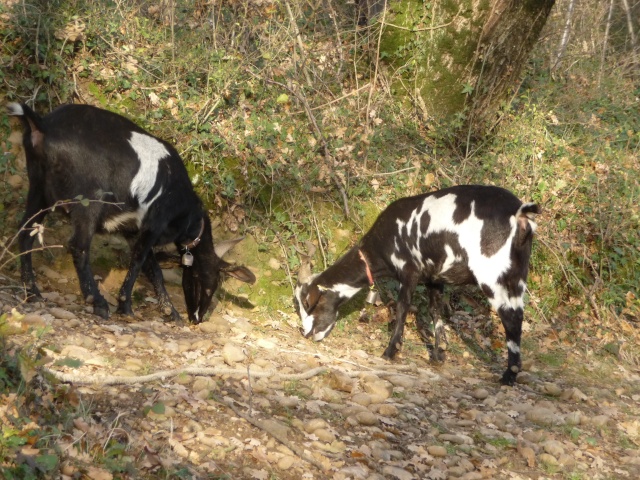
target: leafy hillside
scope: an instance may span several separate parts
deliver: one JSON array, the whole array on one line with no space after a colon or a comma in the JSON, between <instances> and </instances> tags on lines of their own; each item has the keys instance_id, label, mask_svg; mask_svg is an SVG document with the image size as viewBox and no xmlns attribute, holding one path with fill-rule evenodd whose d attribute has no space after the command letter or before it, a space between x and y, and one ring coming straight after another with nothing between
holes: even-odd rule
<instances>
[{"instance_id":1,"label":"leafy hillside","mask_svg":"<svg viewBox=\"0 0 640 480\"><path fill-rule=\"evenodd\" d=\"M556 57L567 14L558 5L519 85L501 110L490 137L477 139L464 130L465 110L461 110L448 124L437 124L389 86L400 80L377 49L378 26L358 27L358 13L352 3L254 0L217 2L191 1L143 1L121 2L65 0L32 3L2 0L0 6L0 102L17 101L31 103L41 114L65 102L89 103L124 114L151 132L174 143L184 159L195 186L211 210L219 236L249 235L240 258L258 273L258 284L235 291L267 319L281 311L294 314L290 295L306 240L318 243L317 268L330 264L370 226L379 211L393 199L454 184L487 183L505 186L523 199L543 204L532 261L526 317L542 335L525 338L524 349L542 355L563 347L610 364L620 363L637 372L640 361L638 341L640 266L640 91L636 59L630 52L624 14L605 37L606 10L586 6L559 63ZM0 175L0 223L4 247L0 253L4 312L9 313L15 305L18 270L14 241L26 193L26 176L15 123L3 114L0 118ZM0 388L23 394L17 351L7 347L12 331L4 331ZM0 441L1 461L10 463L17 446L7 432ZM451 293L453 310L468 310L475 300ZM356 311L345 320L354 328ZM57 240L54 227L46 232Z\"/></svg>"}]
</instances>

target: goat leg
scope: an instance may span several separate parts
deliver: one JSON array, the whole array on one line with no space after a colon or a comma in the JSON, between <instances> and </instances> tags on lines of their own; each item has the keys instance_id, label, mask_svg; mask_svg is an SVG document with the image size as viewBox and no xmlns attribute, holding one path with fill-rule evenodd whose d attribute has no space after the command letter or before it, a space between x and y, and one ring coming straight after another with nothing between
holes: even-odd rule
<instances>
[{"instance_id":1,"label":"goat leg","mask_svg":"<svg viewBox=\"0 0 640 480\"><path fill-rule=\"evenodd\" d=\"M384 359L392 360L401 348L403 343L403 337L405 321L411 302L412 296L417 284L417 280L415 276L411 276L401 281L401 287L399 292L396 310L396 322L394 330L388 346L383 354Z\"/></svg>"},{"instance_id":2,"label":"goat leg","mask_svg":"<svg viewBox=\"0 0 640 480\"><path fill-rule=\"evenodd\" d=\"M517 375L521 368L520 346L522 329L523 313L523 309L519 307L515 309L507 306L503 306L498 309L498 313L502 322L505 331L508 351L508 366L501 379L502 385L514 386Z\"/></svg>"},{"instance_id":3,"label":"goat leg","mask_svg":"<svg viewBox=\"0 0 640 480\"><path fill-rule=\"evenodd\" d=\"M160 308L163 314L169 315L172 321L179 324L183 323L181 316L174 307L165 286L161 269L153 250L151 250L148 255L143 265L143 271L153 286L158 299Z\"/></svg>"},{"instance_id":4,"label":"goat leg","mask_svg":"<svg viewBox=\"0 0 640 480\"><path fill-rule=\"evenodd\" d=\"M81 291L86 302L93 304L94 314L99 316L106 320L109 316L109 312L108 303L100 293L91 270L90 263L90 254L91 238L90 229L82 227L76 227L74 234L69 242L69 250L72 256L78 277Z\"/></svg>"},{"instance_id":5,"label":"goat leg","mask_svg":"<svg viewBox=\"0 0 640 480\"><path fill-rule=\"evenodd\" d=\"M34 224L42 222L47 214L46 205L43 195L37 188L30 187L27 198L27 206L25 214L22 221L22 227L19 232L18 237L18 243L20 252L21 274L21 280L26 289L27 299L41 298L40 292L36 284L32 263L32 256L31 252L36 235L33 235L31 230Z\"/></svg>"},{"instance_id":6,"label":"goat leg","mask_svg":"<svg viewBox=\"0 0 640 480\"><path fill-rule=\"evenodd\" d=\"M124 281L119 292L117 313L129 316L133 315L132 304L132 291L136 280L151 251L155 238L148 231L141 234L131 248L131 259L129 268Z\"/></svg>"},{"instance_id":7,"label":"goat leg","mask_svg":"<svg viewBox=\"0 0 640 480\"><path fill-rule=\"evenodd\" d=\"M430 359L434 362L444 362L446 359L445 349L441 347L443 341L447 343L443 320L443 300L442 302L444 286L442 285L436 285L429 289L430 302L429 306L430 314L434 328L435 343L429 351L430 355Z\"/></svg>"}]
</instances>

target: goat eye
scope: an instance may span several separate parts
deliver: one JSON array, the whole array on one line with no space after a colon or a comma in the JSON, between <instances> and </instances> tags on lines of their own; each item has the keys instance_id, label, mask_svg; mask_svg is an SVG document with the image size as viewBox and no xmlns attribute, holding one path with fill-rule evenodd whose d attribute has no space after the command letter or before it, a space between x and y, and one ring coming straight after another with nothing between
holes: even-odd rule
<instances>
[{"instance_id":1,"label":"goat eye","mask_svg":"<svg viewBox=\"0 0 640 480\"><path fill-rule=\"evenodd\" d=\"M305 311L307 312L309 308L309 304L307 300L305 298L302 302L302 305Z\"/></svg>"}]
</instances>

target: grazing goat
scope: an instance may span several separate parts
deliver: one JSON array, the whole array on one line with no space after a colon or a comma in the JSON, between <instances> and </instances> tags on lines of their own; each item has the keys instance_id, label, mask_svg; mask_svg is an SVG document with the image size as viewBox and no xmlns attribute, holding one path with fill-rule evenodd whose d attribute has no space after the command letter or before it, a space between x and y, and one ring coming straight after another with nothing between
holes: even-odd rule
<instances>
[{"instance_id":1,"label":"grazing goat","mask_svg":"<svg viewBox=\"0 0 640 480\"><path fill-rule=\"evenodd\" d=\"M164 285L161 269L153 251L154 246L174 243L183 256L182 283L189 320L195 324L202 321L218 286L221 271L251 284L256 278L246 267L231 265L220 258L224 252L215 250L210 223L206 210L194 190L178 152L168 143L151 135L127 119L117 114L88 105L64 105L42 118L26 105L13 103L8 106L10 114L19 116L24 128L23 143L26 155L29 186L26 209L18 239L21 256L21 279L31 296L40 297L32 266L31 251L34 239L31 231L35 223L41 223L51 207L59 205L69 215L74 231L68 246L74 262L83 296L88 303L92 303L94 313L107 320L109 314L108 304L99 291L90 266L90 247L94 233L103 231L122 234L131 244L131 257L129 269L119 293L117 313L132 315L131 293L141 269L152 283L163 311L169 313L174 322L182 319L172 304ZM79 198L83 200L74 202L65 201Z\"/></svg>"},{"instance_id":2,"label":"grazing goat","mask_svg":"<svg viewBox=\"0 0 640 480\"><path fill-rule=\"evenodd\" d=\"M384 210L358 244L322 273L311 277L309 264L301 267L294 301L302 322L302 334L319 342L328 335L336 323L339 307L363 288L373 286L376 278L393 276L400 282L395 329L383 356L391 360L402 346L404 325L414 291L419 283L424 283L430 290L432 321L436 323L435 312L440 305L443 284L478 284L500 317L505 330L508 350L508 367L501 379L503 384L513 385L521 368L520 347L525 292L533 235L535 228L534 215L541 212L537 204L523 203L509 191L495 186L457 186L395 201ZM436 352L443 330L439 319L436 325Z\"/></svg>"}]
</instances>

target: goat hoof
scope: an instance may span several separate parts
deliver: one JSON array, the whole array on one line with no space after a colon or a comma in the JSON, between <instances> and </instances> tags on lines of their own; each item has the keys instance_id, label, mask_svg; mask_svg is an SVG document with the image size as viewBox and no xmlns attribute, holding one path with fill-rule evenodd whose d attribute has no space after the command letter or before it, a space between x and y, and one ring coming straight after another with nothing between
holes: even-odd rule
<instances>
[{"instance_id":1,"label":"goat hoof","mask_svg":"<svg viewBox=\"0 0 640 480\"><path fill-rule=\"evenodd\" d=\"M99 316L105 320L109 319L109 311L108 307L104 306L100 306L94 305L93 310L94 315L95 315Z\"/></svg>"},{"instance_id":2,"label":"goat hoof","mask_svg":"<svg viewBox=\"0 0 640 480\"><path fill-rule=\"evenodd\" d=\"M430 362L438 364L446 362L446 351L441 348L435 348L432 344L426 348L428 349Z\"/></svg>"},{"instance_id":3,"label":"goat hoof","mask_svg":"<svg viewBox=\"0 0 640 480\"><path fill-rule=\"evenodd\" d=\"M509 370L505 371L500 381L501 385L511 386L515 386L513 385L517 382L516 381L517 374L508 369Z\"/></svg>"}]
</instances>

